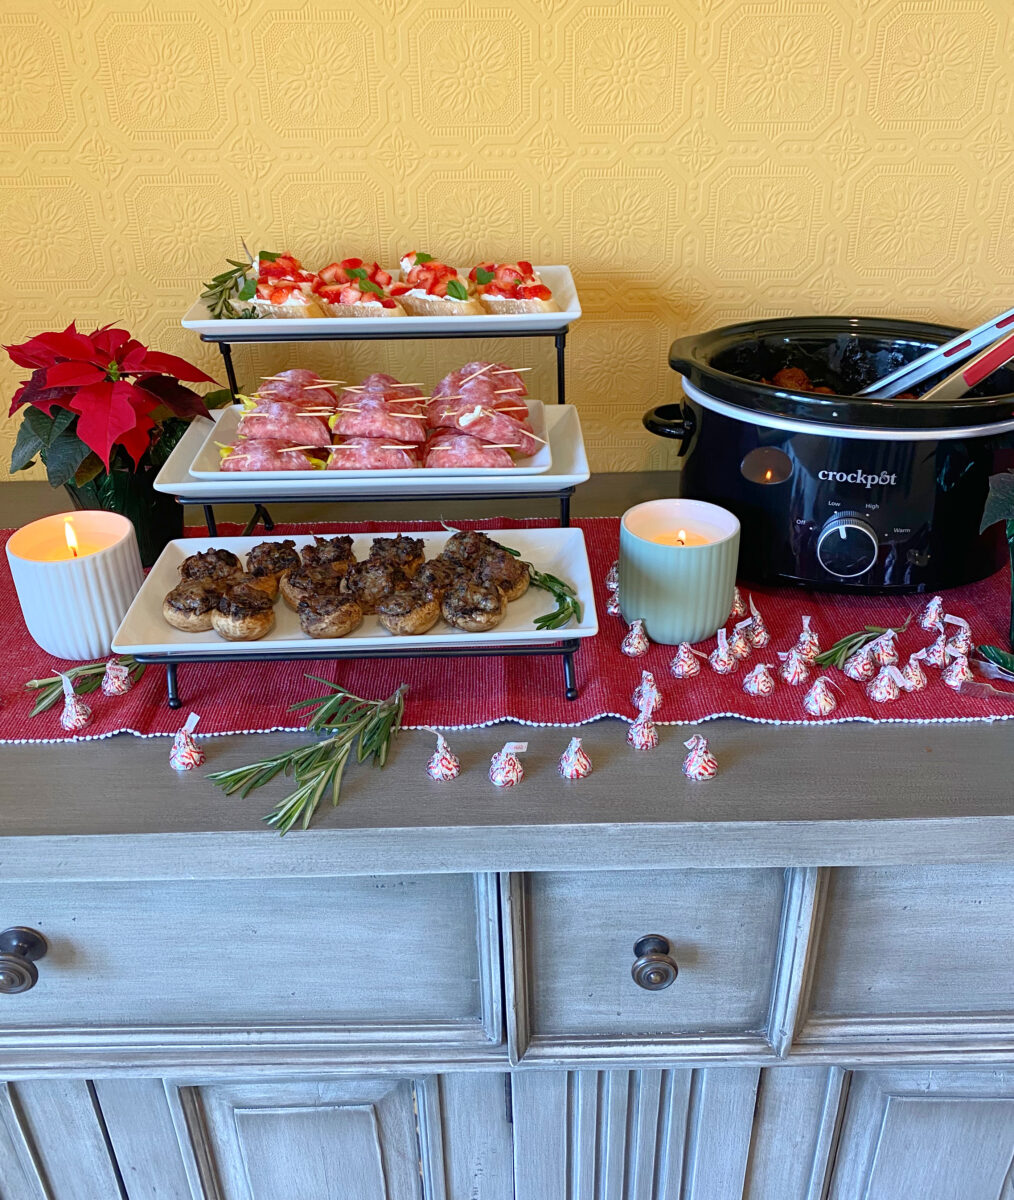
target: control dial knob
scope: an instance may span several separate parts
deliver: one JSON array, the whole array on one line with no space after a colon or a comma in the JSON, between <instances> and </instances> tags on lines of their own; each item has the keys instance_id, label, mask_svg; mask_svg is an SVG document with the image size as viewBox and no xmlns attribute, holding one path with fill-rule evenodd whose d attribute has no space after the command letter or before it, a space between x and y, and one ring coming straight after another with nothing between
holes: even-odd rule
<instances>
[{"instance_id":1,"label":"control dial knob","mask_svg":"<svg viewBox=\"0 0 1014 1200\"><path fill-rule=\"evenodd\" d=\"M852 578L866 573L876 563L879 547L878 537L874 528L858 514L853 512L841 512L826 522L818 535L816 551L818 560L823 568L831 574L841 578Z\"/></svg>"}]
</instances>

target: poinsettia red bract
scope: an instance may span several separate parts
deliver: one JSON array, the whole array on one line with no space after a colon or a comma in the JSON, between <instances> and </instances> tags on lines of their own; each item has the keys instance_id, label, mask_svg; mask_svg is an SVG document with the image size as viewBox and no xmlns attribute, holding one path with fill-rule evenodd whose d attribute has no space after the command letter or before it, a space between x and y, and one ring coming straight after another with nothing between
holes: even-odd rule
<instances>
[{"instance_id":1,"label":"poinsettia red bract","mask_svg":"<svg viewBox=\"0 0 1014 1200\"><path fill-rule=\"evenodd\" d=\"M150 430L157 424L152 415L161 407L182 418L210 415L201 397L180 382L215 382L209 375L181 358L146 348L123 329L107 326L87 335L78 331L73 321L65 330L42 333L21 344L4 347L13 362L32 371L31 377L20 385L12 400L9 415L29 404L50 415L55 407L78 413L76 434L109 467L114 446L121 445L137 466L148 447Z\"/></svg>"}]
</instances>

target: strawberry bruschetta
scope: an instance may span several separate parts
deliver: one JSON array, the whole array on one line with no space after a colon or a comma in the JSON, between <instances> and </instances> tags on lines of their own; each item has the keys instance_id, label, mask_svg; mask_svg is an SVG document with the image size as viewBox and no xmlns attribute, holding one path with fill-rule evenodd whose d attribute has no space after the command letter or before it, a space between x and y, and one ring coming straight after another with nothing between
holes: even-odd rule
<instances>
[{"instance_id":1,"label":"strawberry bruschetta","mask_svg":"<svg viewBox=\"0 0 1014 1200\"><path fill-rule=\"evenodd\" d=\"M486 313L501 315L560 311L551 291L529 262L523 260L517 263L503 264L488 262L475 266L469 274L469 279L476 291L479 302Z\"/></svg>"},{"instance_id":2,"label":"strawberry bruschetta","mask_svg":"<svg viewBox=\"0 0 1014 1200\"><path fill-rule=\"evenodd\" d=\"M249 297L249 303L262 318L297 318L317 317L324 315L311 292L312 276L302 268L301 263L292 254L261 251L254 262L256 280L253 295Z\"/></svg>"},{"instance_id":3,"label":"strawberry bruschetta","mask_svg":"<svg viewBox=\"0 0 1014 1200\"><path fill-rule=\"evenodd\" d=\"M368 268L360 258L349 258L338 262L334 262L323 268L312 280L312 292L325 315L336 317L386 317L406 315L406 309L389 293L393 277L375 262Z\"/></svg>"},{"instance_id":4,"label":"strawberry bruschetta","mask_svg":"<svg viewBox=\"0 0 1014 1200\"><path fill-rule=\"evenodd\" d=\"M399 301L407 313L416 316L455 315L481 315L484 310L474 294L474 288L467 279L462 279L455 268L436 261L425 252L411 251L401 259L401 281L391 285L391 295Z\"/></svg>"}]
</instances>

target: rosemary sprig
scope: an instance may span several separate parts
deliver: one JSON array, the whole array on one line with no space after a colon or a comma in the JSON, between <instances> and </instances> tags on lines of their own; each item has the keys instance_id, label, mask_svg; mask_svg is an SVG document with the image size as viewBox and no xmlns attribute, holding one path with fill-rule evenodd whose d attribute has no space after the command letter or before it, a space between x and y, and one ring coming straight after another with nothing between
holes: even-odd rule
<instances>
[{"instance_id":1,"label":"rosemary sprig","mask_svg":"<svg viewBox=\"0 0 1014 1200\"><path fill-rule=\"evenodd\" d=\"M256 282L249 274L253 263L244 263L236 260L226 259L231 268L217 275L209 282L204 284L205 290L200 294L214 319L259 317L257 311L246 307L238 308L231 301L236 300L244 301L250 299L256 292Z\"/></svg>"},{"instance_id":2,"label":"rosemary sprig","mask_svg":"<svg viewBox=\"0 0 1014 1200\"><path fill-rule=\"evenodd\" d=\"M297 787L262 819L284 835L299 821L305 830L324 796L330 793L332 805L339 804L344 769L354 749L358 763L370 758L380 767L386 763L392 739L401 727L406 686L402 684L387 700L369 701L357 697L338 685L311 675L306 676L324 685L332 694L299 702L290 706L289 711L313 710L307 725L308 730L328 736L307 746L289 750L248 765L210 774L208 778L229 795L237 793L244 797L282 774L292 776Z\"/></svg>"},{"instance_id":3,"label":"rosemary sprig","mask_svg":"<svg viewBox=\"0 0 1014 1200\"><path fill-rule=\"evenodd\" d=\"M63 684L61 675L29 680L25 685L26 690L40 692L29 716L38 715L63 700ZM69 668L64 674L73 681L75 693L87 695L100 687L108 659ZM132 656L120 656L114 661L128 667L133 682L137 683L144 674L145 664L137 662Z\"/></svg>"},{"instance_id":4,"label":"rosemary sprig","mask_svg":"<svg viewBox=\"0 0 1014 1200\"><path fill-rule=\"evenodd\" d=\"M840 668L851 655L876 638L890 631L899 634L904 632L909 626L911 619L911 612L903 624L897 627L880 627L869 625L840 639L827 650L818 655L814 661L818 665L823 666L832 665Z\"/></svg>"}]
</instances>

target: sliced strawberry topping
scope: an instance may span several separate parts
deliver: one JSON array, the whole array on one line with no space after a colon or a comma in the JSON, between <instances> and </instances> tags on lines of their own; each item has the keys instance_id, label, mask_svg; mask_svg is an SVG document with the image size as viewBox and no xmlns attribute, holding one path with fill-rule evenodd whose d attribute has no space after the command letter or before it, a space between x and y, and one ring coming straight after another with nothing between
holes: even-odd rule
<instances>
[{"instance_id":1,"label":"sliced strawberry topping","mask_svg":"<svg viewBox=\"0 0 1014 1200\"><path fill-rule=\"evenodd\" d=\"M518 285L516 283L512 284L501 284L494 281L485 286L483 289L484 294L488 295L506 297L514 297L516 293Z\"/></svg>"},{"instance_id":2,"label":"sliced strawberry topping","mask_svg":"<svg viewBox=\"0 0 1014 1200\"><path fill-rule=\"evenodd\" d=\"M517 265L522 272L526 277L531 277L534 273L533 265L529 262L524 260L519 260Z\"/></svg>"},{"instance_id":3,"label":"sliced strawberry topping","mask_svg":"<svg viewBox=\"0 0 1014 1200\"><path fill-rule=\"evenodd\" d=\"M341 262L341 267L346 270L363 268L363 260L359 258L347 258Z\"/></svg>"},{"instance_id":4,"label":"sliced strawberry topping","mask_svg":"<svg viewBox=\"0 0 1014 1200\"><path fill-rule=\"evenodd\" d=\"M520 282L523 278L522 272L516 265L510 264L499 264L495 270L495 282L502 284L506 284L514 282Z\"/></svg>"},{"instance_id":5,"label":"sliced strawberry topping","mask_svg":"<svg viewBox=\"0 0 1014 1200\"><path fill-rule=\"evenodd\" d=\"M380 300L380 305L385 308L391 309L397 307L395 300L388 298L384 298Z\"/></svg>"},{"instance_id":6,"label":"sliced strawberry topping","mask_svg":"<svg viewBox=\"0 0 1014 1200\"><path fill-rule=\"evenodd\" d=\"M542 284L535 285L522 285L517 288L517 297L523 299L536 299L546 301L552 299L552 292L548 287Z\"/></svg>"},{"instance_id":7,"label":"sliced strawberry topping","mask_svg":"<svg viewBox=\"0 0 1014 1200\"><path fill-rule=\"evenodd\" d=\"M392 279L392 275L384 269L380 267L378 263L374 262L368 274L369 280L382 288L387 288L391 285Z\"/></svg>"},{"instance_id":8,"label":"sliced strawberry topping","mask_svg":"<svg viewBox=\"0 0 1014 1200\"><path fill-rule=\"evenodd\" d=\"M411 290L411 285L406 282L404 283L394 283L391 287L391 296L400 296L405 294Z\"/></svg>"},{"instance_id":9,"label":"sliced strawberry topping","mask_svg":"<svg viewBox=\"0 0 1014 1200\"><path fill-rule=\"evenodd\" d=\"M341 290L339 301L342 304L356 304L362 301L364 295L359 289L352 285L348 285Z\"/></svg>"}]
</instances>

